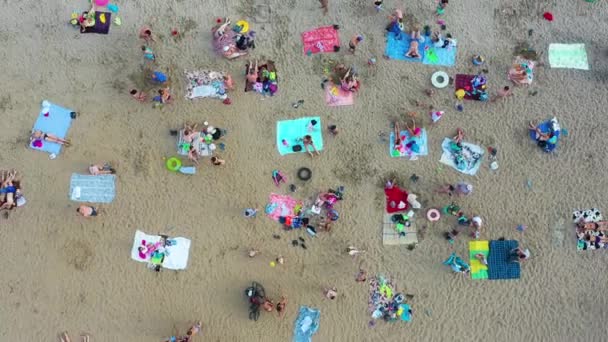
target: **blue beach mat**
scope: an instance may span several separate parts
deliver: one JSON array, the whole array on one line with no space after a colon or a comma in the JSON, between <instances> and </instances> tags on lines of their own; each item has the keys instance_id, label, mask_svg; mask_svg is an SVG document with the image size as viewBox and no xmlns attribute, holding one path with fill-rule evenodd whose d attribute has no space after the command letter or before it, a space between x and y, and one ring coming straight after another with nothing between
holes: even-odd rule
<instances>
[{"instance_id":1,"label":"blue beach mat","mask_svg":"<svg viewBox=\"0 0 608 342\"><path fill-rule=\"evenodd\" d=\"M108 203L112 202L115 196L115 175L99 175L95 176L91 175L81 175L73 173L71 178L70 185L70 198L72 201L98 203Z\"/></svg>"},{"instance_id":2,"label":"blue beach mat","mask_svg":"<svg viewBox=\"0 0 608 342\"><path fill-rule=\"evenodd\" d=\"M400 150L395 150L394 148L395 136L394 132L390 132L389 143L389 155L396 158L401 157L428 156L428 152L427 133L425 129L421 129L421 133L419 137L410 137L409 132L407 131L401 131L402 142L401 146L404 147ZM410 142L415 142L419 149L417 152L413 149L408 151L406 147Z\"/></svg>"},{"instance_id":3,"label":"blue beach mat","mask_svg":"<svg viewBox=\"0 0 608 342\"><path fill-rule=\"evenodd\" d=\"M293 153L306 152L301 140L306 135L311 135L313 141L317 150L320 151L323 149L322 126L320 117L305 117L300 119L279 121L277 123L277 138L276 143L280 155L284 155ZM316 120L317 124L313 128L312 132L308 129L312 120ZM297 152L293 152L293 147L297 145L301 146L301 150ZM283 139L287 142L287 146L283 143Z\"/></svg>"},{"instance_id":4,"label":"blue beach mat","mask_svg":"<svg viewBox=\"0 0 608 342\"><path fill-rule=\"evenodd\" d=\"M65 139L68 131L72 122L71 113L73 110L64 108L47 101L43 101L39 115L33 127L33 131L32 132L37 130L49 134L53 134L60 138ZM42 141L42 147L35 147L32 140L29 145L30 148L52 154L59 155L62 145L46 141ZM48 111L44 109L48 107ZM48 117L44 115L48 113Z\"/></svg>"},{"instance_id":5,"label":"blue beach mat","mask_svg":"<svg viewBox=\"0 0 608 342\"><path fill-rule=\"evenodd\" d=\"M402 32L400 41L396 39L396 34L392 32L387 32L387 41L386 46L385 55L391 59L402 60L416 62L421 62L424 58L425 49L426 43L420 43L418 51L419 55L423 58L414 58L406 57L405 54L409 49L411 39L409 35Z\"/></svg>"},{"instance_id":6,"label":"blue beach mat","mask_svg":"<svg viewBox=\"0 0 608 342\"><path fill-rule=\"evenodd\" d=\"M426 37L426 43L425 52L423 56L423 64L429 65L442 66L446 66L450 67L455 65L457 52L457 46L452 46L445 48L440 48L434 47L431 41L430 37Z\"/></svg>"},{"instance_id":7,"label":"blue beach mat","mask_svg":"<svg viewBox=\"0 0 608 342\"><path fill-rule=\"evenodd\" d=\"M520 279L520 264L517 262L509 262L508 260L510 251L518 247L518 241L514 240L508 240L504 241L498 240L491 240L489 247L489 255L487 259L488 265L488 279L492 280L507 279Z\"/></svg>"},{"instance_id":8,"label":"blue beach mat","mask_svg":"<svg viewBox=\"0 0 608 342\"><path fill-rule=\"evenodd\" d=\"M294 333L293 342L310 342L312 337L317 331L319 327L320 311L316 309L312 309L305 306L301 306L299 310L299 314L294 324Z\"/></svg>"},{"instance_id":9,"label":"blue beach mat","mask_svg":"<svg viewBox=\"0 0 608 342\"><path fill-rule=\"evenodd\" d=\"M544 151L548 153L554 151L559 141L561 129L558 122L556 118L553 118L542 123L537 126L543 134L552 133L553 137L547 141L545 146L541 147ZM532 130L529 130L529 135L531 139L535 142L537 142L536 137L536 132Z\"/></svg>"}]
</instances>

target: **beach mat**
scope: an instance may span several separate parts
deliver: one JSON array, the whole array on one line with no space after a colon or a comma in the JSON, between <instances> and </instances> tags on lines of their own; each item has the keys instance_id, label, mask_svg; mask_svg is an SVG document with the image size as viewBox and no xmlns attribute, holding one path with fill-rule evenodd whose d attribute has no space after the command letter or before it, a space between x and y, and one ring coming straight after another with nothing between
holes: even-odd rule
<instances>
[{"instance_id":1,"label":"beach mat","mask_svg":"<svg viewBox=\"0 0 608 342\"><path fill-rule=\"evenodd\" d=\"M446 48L442 48L434 47L431 41L430 37L426 37L426 45L422 61L424 65L445 66L450 67L455 65L457 52L457 46L450 46Z\"/></svg>"},{"instance_id":2,"label":"beach mat","mask_svg":"<svg viewBox=\"0 0 608 342\"><path fill-rule=\"evenodd\" d=\"M335 53L334 47L340 47L339 32L332 26L324 26L326 27L321 27L305 32L301 34L303 45L303 54L331 53Z\"/></svg>"},{"instance_id":3,"label":"beach mat","mask_svg":"<svg viewBox=\"0 0 608 342\"><path fill-rule=\"evenodd\" d=\"M489 245L488 268L488 279L492 280L511 279L520 279L520 264L517 262L509 262L508 260L510 251L518 247L518 241L514 240L492 240Z\"/></svg>"},{"instance_id":4,"label":"beach mat","mask_svg":"<svg viewBox=\"0 0 608 342\"><path fill-rule=\"evenodd\" d=\"M464 87L468 87L470 88L472 87L471 82L475 76L476 75L461 74L457 74L455 77L454 85L456 90L461 89L467 89ZM477 101L480 99L475 99L470 93L470 91L465 91L465 94L464 99L469 100Z\"/></svg>"},{"instance_id":5,"label":"beach mat","mask_svg":"<svg viewBox=\"0 0 608 342\"><path fill-rule=\"evenodd\" d=\"M489 254L489 241L469 241L469 258L471 269L471 279L488 279L488 267L480 262L474 255L480 254L484 254L487 262Z\"/></svg>"},{"instance_id":6,"label":"beach mat","mask_svg":"<svg viewBox=\"0 0 608 342\"><path fill-rule=\"evenodd\" d=\"M391 214L407 210L409 209L409 205L407 201L407 197L408 195L406 191L401 189L397 186L394 186L390 189L386 188L384 189L386 200L386 212ZM405 205L405 207L400 209L399 206L400 202L403 202ZM391 207L390 202L395 202L395 207Z\"/></svg>"},{"instance_id":7,"label":"beach mat","mask_svg":"<svg viewBox=\"0 0 608 342\"><path fill-rule=\"evenodd\" d=\"M305 117L300 119L277 121L277 138L276 143L280 155L284 155L294 153L302 153L306 152L305 148L300 140L306 135L311 135L313 141L318 151L322 151L323 147L322 126L320 117ZM308 129L311 120L316 120L317 122L311 133ZM297 145L301 146L301 150L297 152L293 152L293 146ZM288 146L283 145L283 139L287 142Z\"/></svg>"},{"instance_id":8,"label":"beach mat","mask_svg":"<svg viewBox=\"0 0 608 342\"><path fill-rule=\"evenodd\" d=\"M411 220L411 223L410 227L405 227L403 231L404 235L400 235L396 230L396 224L392 222L391 217L395 214L389 214L385 213L383 218L383 222L382 239L383 245L409 245L418 243L416 225L415 220Z\"/></svg>"},{"instance_id":9,"label":"beach mat","mask_svg":"<svg viewBox=\"0 0 608 342\"><path fill-rule=\"evenodd\" d=\"M200 156L212 156L213 152L205 142L202 137L200 132L198 132L193 139L192 143ZM189 152L189 144L184 141L183 129L179 131L179 135L177 143L177 153L183 156L187 156Z\"/></svg>"},{"instance_id":10,"label":"beach mat","mask_svg":"<svg viewBox=\"0 0 608 342\"><path fill-rule=\"evenodd\" d=\"M70 197L71 201L97 203L111 203L115 197L115 175L82 175L74 173L71 177L70 186Z\"/></svg>"},{"instance_id":11,"label":"beach mat","mask_svg":"<svg viewBox=\"0 0 608 342\"><path fill-rule=\"evenodd\" d=\"M110 29L111 23L112 22L111 17L112 13L108 12L95 12L95 25L91 27L87 27L82 33L91 33L104 34L108 34ZM105 23L102 23L101 16L105 16Z\"/></svg>"},{"instance_id":12,"label":"beach mat","mask_svg":"<svg viewBox=\"0 0 608 342\"><path fill-rule=\"evenodd\" d=\"M43 101L39 115L35 123L34 124L32 132L37 130L49 134L53 134L60 138L65 139L72 122L71 113L73 110L56 105L47 101ZM30 148L52 154L59 155L62 145L46 141L41 141L42 145L41 147L35 147L32 140L29 145ZM48 113L43 109L47 103L49 109L48 116L44 115Z\"/></svg>"},{"instance_id":13,"label":"beach mat","mask_svg":"<svg viewBox=\"0 0 608 342\"><path fill-rule=\"evenodd\" d=\"M297 206L301 207L302 203L287 195L282 195L271 193L269 197L269 202L266 207L265 210L266 215L277 222L282 215L284 217L289 216L295 216L295 210Z\"/></svg>"},{"instance_id":14,"label":"beach mat","mask_svg":"<svg viewBox=\"0 0 608 342\"><path fill-rule=\"evenodd\" d=\"M484 154L484 150L480 146L466 142L462 142L462 148L467 150L467 154L478 156L477 160L473 157L464 161L459 168L455 161L453 154L450 151L450 147L452 140L446 137L442 143L442 148L443 152L441 157L440 162L451 167L460 172L469 175L475 175L479 169L481 164L482 159Z\"/></svg>"},{"instance_id":15,"label":"beach mat","mask_svg":"<svg viewBox=\"0 0 608 342\"><path fill-rule=\"evenodd\" d=\"M588 59L584 44L550 44L549 47L548 57L551 68L561 68L585 70L589 70Z\"/></svg>"},{"instance_id":16,"label":"beach mat","mask_svg":"<svg viewBox=\"0 0 608 342\"><path fill-rule=\"evenodd\" d=\"M350 91L343 90L340 86L330 83L325 86L325 101L328 106L344 106L353 105L354 101L354 93Z\"/></svg>"},{"instance_id":17,"label":"beach mat","mask_svg":"<svg viewBox=\"0 0 608 342\"><path fill-rule=\"evenodd\" d=\"M172 242L171 246L166 246L165 248L167 252L164 259L161 264L163 268L175 270L184 270L187 266L189 255L189 251L191 244L191 240L181 237L169 238ZM146 241L146 243L155 243L160 241L161 237L157 235L149 235L141 231L137 230L135 234L133 245L131 252L131 258L136 261L157 264L156 260L152 260L148 258L141 259L138 248L142 245L142 241Z\"/></svg>"},{"instance_id":18,"label":"beach mat","mask_svg":"<svg viewBox=\"0 0 608 342\"><path fill-rule=\"evenodd\" d=\"M417 137L410 137L409 131L401 131L401 137L402 145L401 143L402 148L398 150L394 149L395 143L395 135L392 130L389 137L389 155L394 158L402 157L406 157L410 158L420 156L428 156L428 151L427 134L426 129L421 129L421 134ZM419 151L407 150L406 145L411 142L415 142L418 147L419 147Z\"/></svg>"},{"instance_id":19,"label":"beach mat","mask_svg":"<svg viewBox=\"0 0 608 342\"><path fill-rule=\"evenodd\" d=\"M312 342L312 336L318 331L319 327L320 315L320 311L317 309L310 308L306 306L300 306L299 313L294 323L294 331L293 342Z\"/></svg>"},{"instance_id":20,"label":"beach mat","mask_svg":"<svg viewBox=\"0 0 608 342\"><path fill-rule=\"evenodd\" d=\"M392 32L388 32L387 36L385 54L388 58L392 59L408 61L415 62L420 62L424 59L426 43L420 43L418 51L421 58L414 58L406 57L405 54L409 49L410 45L410 36L404 33L401 34L402 38L400 40L396 39L396 34Z\"/></svg>"}]
</instances>

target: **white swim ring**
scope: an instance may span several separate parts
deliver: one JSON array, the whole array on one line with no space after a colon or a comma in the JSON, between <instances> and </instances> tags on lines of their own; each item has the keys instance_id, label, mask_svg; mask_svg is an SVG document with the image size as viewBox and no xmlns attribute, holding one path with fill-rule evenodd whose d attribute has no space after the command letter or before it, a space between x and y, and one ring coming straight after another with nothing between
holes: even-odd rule
<instances>
[{"instance_id":1,"label":"white swim ring","mask_svg":"<svg viewBox=\"0 0 608 342\"><path fill-rule=\"evenodd\" d=\"M431 82L433 86L440 89L443 88L447 87L449 83L449 77L447 73L443 71L437 71L432 75L431 80Z\"/></svg>"}]
</instances>

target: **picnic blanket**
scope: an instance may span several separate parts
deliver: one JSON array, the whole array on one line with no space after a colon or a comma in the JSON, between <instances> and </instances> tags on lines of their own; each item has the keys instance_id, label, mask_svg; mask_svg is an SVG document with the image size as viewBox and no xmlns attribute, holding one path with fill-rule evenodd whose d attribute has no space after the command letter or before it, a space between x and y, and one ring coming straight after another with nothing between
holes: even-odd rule
<instances>
[{"instance_id":1,"label":"picnic blanket","mask_svg":"<svg viewBox=\"0 0 608 342\"><path fill-rule=\"evenodd\" d=\"M401 294L396 292L396 287L391 280L380 275L377 275L372 278L369 283L369 289L368 310L373 319L379 319L387 317L391 317L393 313L400 319L407 322L411 320L410 306L404 303L405 297ZM390 321L394 321L397 319L387 319Z\"/></svg>"},{"instance_id":2,"label":"picnic blanket","mask_svg":"<svg viewBox=\"0 0 608 342\"><path fill-rule=\"evenodd\" d=\"M188 143L184 141L183 129L179 131L179 135L177 143L177 153L180 155L187 156L189 152L190 145L194 145L195 150L197 151L200 156L212 156L213 152L205 141L200 132L197 132L193 139L192 143Z\"/></svg>"},{"instance_id":3,"label":"picnic blanket","mask_svg":"<svg viewBox=\"0 0 608 342\"><path fill-rule=\"evenodd\" d=\"M584 44L550 44L549 47L548 57L551 68L563 68L585 70L589 70L588 59Z\"/></svg>"},{"instance_id":4,"label":"picnic blanket","mask_svg":"<svg viewBox=\"0 0 608 342\"><path fill-rule=\"evenodd\" d=\"M328 106L342 106L353 105L354 101L354 92L345 90L341 88L341 86L332 83L328 83L325 87L325 101Z\"/></svg>"},{"instance_id":5,"label":"picnic blanket","mask_svg":"<svg viewBox=\"0 0 608 342\"><path fill-rule=\"evenodd\" d=\"M487 100L487 91L482 89L478 86L474 86L472 82L478 75L456 74L454 83L456 90L463 89L465 90L465 94L464 99L468 100L485 101Z\"/></svg>"},{"instance_id":6,"label":"picnic blanket","mask_svg":"<svg viewBox=\"0 0 608 342\"><path fill-rule=\"evenodd\" d=\"M411 159L418 156L427 156L428 154L427 133L425 129L421 129L421 133L418 137L410 136L410 133L407 131L402 131L400 132L402 142L399 149L395 149L395 136L394 132L391 132L389 138L389 155L392 157L407 157Z\"/></svg>"},{"instance_id":7,"label":"picnic blanket","mask_svg":"<svg viewBox=\"0 0 608 342\"><path fill-rule=\"evenodd\" d=\"M312 336L317 332L319 328L320 312L318 309L314 309L306 306L300 306L299 313L294 323L294 333L293 342L309 342L312 340Z\"/></svg>"},{"instance_id":8,"label":"picnic blanket","mask_svg":"<svg viewBox=\"0 0 608 342\"><path fill-rule=\"evenodd\" d=\"M442 143L442 148L443 152L440 161L442 163L450 166L460 172L469 175L475 175L479 169L484 154L484 150L480 146L462 141L461 147L458 147L453 140L446 137Z\"/></svg>"},{"instance_id":9,"label":"picnic blanket","mask_svg":"<svg viewBox=\"0 0 608 342\"><path fill-rule=\"evenodd\" d=\"M136 261L141 262L146 262L155 265L160 265L165 268L175 270L181 270L186 268L188 262L191 240L181 237L169 238L170 244L168 244L163 248L159 248L159 253L154 253L150 255L146 255L142 258L138 249L141 246L149 244L157 244L162 238L158 235L149 235L139 230L137 230L135 234L133 245L131 252L131 258Z\"/></svg>"},{"instance_id":10,"label":"picnic blanket","mask_svg":"<svg viewBox=\"0 0 608 342\"><path fill-rule=\"evenodd\" d=\"M311 136L317 150L321 151L323 148L322 126L320 117L307 117L291 120L277 121L277 138L276 142L279 153L282 155L301 152L306 152L303 144L301 140L306 134ZM302 149L299 151L294 151L293 148L299 145ZM311 120L316 120L317 124L311 127Z\"/></svg>"},{"instance_id":11,"label":"picnic blanket","mask_svg":"<svg viewBox=\"0 0 608 342\"><path fill-rule=\"evenodd\" d=\"M536 131L529 129L529 135L532 140L536 142L539 147L545 152L549 153L555 150L560 137L561 128L556 118L554 116L553 118L538 125L538 127L542 133L547 134L551 134L551 138L547 141L538 141L536 137Z\"/></svg>"},{"instance_id":12,"label":"picnic blanket","mask_svg":"<svg viewBox=\"0 0 608 342\"><path fill-rule=\"evenodd\" d=\"M401 39L397 39L397 34L393 32L388 32L387 35L385 54L388 58L392 59L408 61L417 62L422 62L424 57L426 42L420 43L419 44L418 52L421 58L411 58L404 55L409 50L410 46L411 38L407 35L405 33L401 33Z\"/></svg>"},{"instance_id":13,"label":"picnic blanket","mask_svg":"<svg viewBox=\"0 0 608 342\"><path fill-rule=\"evenodd\" d=\"M427 37L425 42L424 53L422 63L428 65L441 66L445 66L450 67L455 65L457 52L457 45L456 38L452 40L454 44L447 47L446 48L436 47L432 44L430 37Z\"/></svg>"},{"instance_id":14,"label":"picnic blanket","mask_svg":"<svg viewBox=\"0 0 608 342\"><path fill-rule=\"evenodd\" d=\"M302 208L302 203L298 201L287 195L282 195L271 193L269 198L269 202L266 206L265 211L268 217L276 221L279 221L279 217L295 216L297 210Z\"/></svg>"},{"instance_id":15,"label":"picnic blanket","mask_svg":"<svg viewBox=\"0 0 608 342\"><path fill-rule=\"evenodd\" d=\"M339 47L340 43L338 31L334 26L324 26L326 27L321 27L302 33L303 51L304 54L331 53L335 52L335 47Z\"/></svg>"},{"instance_id":16,"label":"picnic blanket","mask_svg":"<svg viewBox=\"0 0 608 342\"><path fill-rule=\"evenodd\" d=\"M115 175L82 175L73 173L71 177L70 186L70 198L72 201L98 203L111 203L115 197Z\"/></svg>"},{"instance_id":17,"label":"picnic blanket","mask_svg":"<svg viewBox=\"0 0 608 342\"><path fill-rule=\"evenodd\" d=\"M41 110L33 127L32 133L35 131L41 131L41 132L55 135L60 138L65 139L72 122L71 114L73 110L61 107L46 100L42 102ZM61 152L62 145L38 139L30 142L29 147L33 149L57 155Z\"/></svg>"},{"instance_id":18,"label":"picnic blanket","mask_svg":"<svg viewBox=\"0 0 608 342\"><path fill-rule=\"evenodd\" d=\"M397 186L393 186L392 188L386 188L384 189L386 200L386 212L390 214L402 211L409 210L409 205L407 199L408 195L406 191L401 189Z\"/></svg>"},{"instance_id":19,"label":"picnic blanket","mask_svg":"<svg viewBox=\"0 0 608 342\"><path fill-rule=\"evenodd\" d=\"M487 262L489 254L489 242L476 240L477 241L469 241L469 258L471 269L471 279L488 279L488 266L481 263L474 255L481 254L485 256Z\"/></svg>"},{"instance_id":20,"label":"picnic blanket","mask_svg":"<svg viewBox=\"0 0 608 342\"><path fill-rule=\"evenodd\" d=\"M515 240L491 240L489 246L489 255L487 259L488 263L488 277L490 280L511 279L520 279L520 264L517 262L510 262L508 261L510 251L518 247L518 242Z\"/></svg>"},{"instance_id":21,"label":"picnic blanket","mask_svg":"<svg viewBox=\"0 0 608 342\"><path fill-rule=\"evenodd\" d=\"M197 70L193 71L185 71L186 77L186 93L185 97L188 99L207 97L221 99L226 99L228 95L224 80L224 74L219 72L206 70Z\"/></svg>"},{"instance_id":22,"label":"picnic blanket","mask_svg":"<svg viewBox=\"0 0 608 342\"><path fill-rule=\"evenodd\" d=\"M608 243L604 242L608 240L608 221L604 221L601 212L596 207L591 209L574 211L572 218L576 228L577 244L577 250L589 250L608 249Z\"/></svg>"},{"instance_id":23,"label":"picnic blanket","mask_svg":"<svg viewBox=\"0 0 608 342\"><path fill-rule=\"evenodd\" d=\"M408 227L400 223L398 230L398 223L393 222L392 216L396 214L391 214L385 213L383 219L383 230L382 234L383 238L383 245L409 245L418 243L416 226L414 218L410 218L410 226ZM397 231L401 229L401 232Z\"/></svg>"},{"instance_id":24,"label":"picnic blanket","mask_svg":"<svg viewBox=\"0 0 608 342\"><path fill-rule=\"evenodd\" d=\"M87 33L107 34L109 33L110 27L112 21L111 19L112 13L108 12L95 12L95 22L94 26L89 27L85 28L84 32L82 30L81 33Z\"/></svg>"}]
</instances>

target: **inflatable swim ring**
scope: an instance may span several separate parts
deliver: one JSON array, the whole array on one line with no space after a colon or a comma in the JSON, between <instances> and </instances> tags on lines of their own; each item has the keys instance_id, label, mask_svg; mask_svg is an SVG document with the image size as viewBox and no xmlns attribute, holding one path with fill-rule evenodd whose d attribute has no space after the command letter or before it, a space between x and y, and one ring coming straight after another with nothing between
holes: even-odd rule
<instances>
[{"instance_id":1,"label":"inflatable swim ring","mask_svg":"<svg viewBox=\"0 0 608 342\"><path fill-rule=\"evenodd\" d=\"M440 218L441 217L440 214L439 210L432 208L427 211L427 219L432 222L438 221Z\"/></svg>"},{"instance_id":2,"label":"inflatable swim ring","mask_svg":"<svg viewBox=\"0 0 608 342\"><path fill-rule=\"evenodd\" d=\"M433 74L431 78L431 82L434 87L439 89L447 87L449 83L449 77L447 73L443 71L438 71L434 73Z\"/></svg>"},{"instance_id":3,"label":"inflatable swim ring","mask_svg":"<svg viewBox=\"0 0 608 342\"><path fill-rule=\"evenodd\" d=\"M312 172L309 168L303 167L298 170L297 175L298 178L303 181L308 181L312 176Z\"/></svg>"},{"instance_id":4,"label":"inflatable swim ring","mask_svg":"<svg viewBox=\"0 0 608 342\"><path fill-rule=\"evenodd\" d=\"M182 165L181 161L177 158L176 157L172 157L166 160L166 166L169 171L176 172L180 169Z\"/></svg>"},{"instance_id":5,"label":"inflatable swim ring","mask_svg":"<svg viewBox=\"0 0 608 342\"><path fill-rule=\"evenodd\" d=\"M109 2L109 0L95 0L95 4L98 6L102 6L102 7L107 5Z\"/></svg>"},{"instance_id":6,"label":"inflatable swim ring","mask_svg":"<svg viewBox=\"0 0 608 342\"><path fill-rule=\"evenodd\" d=\"M236 22L236 26L240 27L240 33L247 33L249 30L249 25L247 21L243 20L240 20Z\"/></svg>"}]
</instances>

